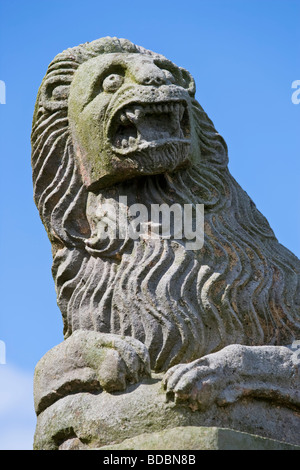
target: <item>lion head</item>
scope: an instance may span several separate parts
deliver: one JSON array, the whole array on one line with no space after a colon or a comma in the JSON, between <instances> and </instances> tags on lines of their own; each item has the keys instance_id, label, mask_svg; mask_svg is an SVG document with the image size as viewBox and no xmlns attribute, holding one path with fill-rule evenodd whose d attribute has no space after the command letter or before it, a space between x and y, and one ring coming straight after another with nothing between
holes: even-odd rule
<instances>
[{"instance_id":1,"label":"lion head","mask_svg":"<svg viewBox=\"0 0 300 470\"><path fill-rule=\"evenodd\" d=\"M293 254L279 244L266 220L229 173L226 144L195 98L195 85L191 75L162 56L137 46L124 39L104 38L65 51L57 56L50 65L39 91L33 120L32 143L32 162L35 201L53 247L53 273L66 337L79 328L132 336L143 342L149 350L152 366L155 370L165 370L176 363L189 361L233 343L253 345L268 344L290 344L299 333L300 291L300 262ZM166 239L152 240L109 239L104 242L98 238L99 208L108 201L117 207L120 195L127 197L128 205L138 201L147 204L205 204L205 243L201 250L194 251L186 250L185 240Z\"/></svg>"},{"instance_id":2,"label":"lion head","mask_svg":"<svg viewBox=\"0 0 300 470\"><path fill-rule=\"evenodd\" d=\"M191 99L194 93L193 80L186 71L175 66L165 59L140 53L115 52L97 56L82 64L79 68L70 87L69 106L69 121L75 153L83 180L89 190L95 190L136 176L157 174L178 169L188 165L191 140L190 131Z\"/></svg>"}]
</instances>

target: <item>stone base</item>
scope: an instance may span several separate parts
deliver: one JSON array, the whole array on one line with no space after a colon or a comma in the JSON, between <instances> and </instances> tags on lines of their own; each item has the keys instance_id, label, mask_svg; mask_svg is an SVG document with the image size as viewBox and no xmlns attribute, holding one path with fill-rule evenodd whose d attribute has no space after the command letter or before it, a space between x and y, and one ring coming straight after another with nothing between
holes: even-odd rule
<instances>
[{"instance_id":1,"label":"stone base","mask_svg":"<svg viewBox=\"0 0 300 470\"><path fill-rule=\"evenodd\" d=\"M300 447L246 433L235 431L230 429L214 427L196 427L189 426L185 427L178 427L154 433L140 435L133 438L124 440L122 443L103 447L97 450L300 450Z\"/></svg>"},{"instance_id":2,"label":"stone base","mask_svg":"<svg viewBox=\"0 0 300 470\"><path fill-rule=\"evenodd\" d=\"M297 411L262 400L244 399L227 406L214 405L205 411L193 411L188 407L176 405L172 402L167 402L161 383L161 377L157 376L130 387L124 393L111 393L101 392L94 394L85 392L66 396L50 406L38 416L35 437L34 448L38 450L73 449L93 449L111 445L123 445L127 439L134 439L134 449L142 448L151 449L150 444L157 435L161 446L161 436L166 436L167 442L170 438L172 447L159 447L163 449L201 449L200 444L195 447L189 447L187 434L192 429L197 443L203 430L209 428L210 436L214 435L214 442L224 443L225 436L231 436L233 445L246 434L252 435L252 443L265 443L269 440L300 446L300 416ZM177 435L173 430L177 428L184 431ZM147 447L138 447L141 441ZM182 438L185 446L179 447Z\"/></svg>"}]
</instances>

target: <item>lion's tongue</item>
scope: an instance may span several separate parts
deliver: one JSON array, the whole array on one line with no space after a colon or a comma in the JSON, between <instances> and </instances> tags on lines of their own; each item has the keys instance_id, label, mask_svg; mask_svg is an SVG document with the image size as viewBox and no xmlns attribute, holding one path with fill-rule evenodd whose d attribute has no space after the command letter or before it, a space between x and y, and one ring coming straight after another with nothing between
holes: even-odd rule
<instances>
[{"instance_id":1,"label":"lion's tongue","mask_svg":"<svg viewBox=\"0 0 300 470\"><path fill-rule=\"evenodd\" d=\"M135 122L140 140L150 142L167 139L174 137L179 137L179 122L174 120L169 114L163 114L158 115L154 115L149 114L140 119Z\"/></svg>"}]
</instances>

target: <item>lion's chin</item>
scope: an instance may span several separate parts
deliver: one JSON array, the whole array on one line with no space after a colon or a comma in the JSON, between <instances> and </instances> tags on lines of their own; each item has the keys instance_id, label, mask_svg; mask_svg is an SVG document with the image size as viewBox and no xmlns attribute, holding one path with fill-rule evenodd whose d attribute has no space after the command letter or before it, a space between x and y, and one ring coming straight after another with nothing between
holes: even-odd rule
<instances>
[{"instance_id":1,"label":"lion's chin","mask_svg":"<svg viewBox=\"0 0 300 470\"><path fill-rule=\"evenodd\" d=\"M157 141L144 146L142 146L131 152L126 158L126 162L129 166L124 167L126 174L125 180L133 178L170 173L186 168L190 165L191 161L190 156L190 147L189 143L179 140L171 140Z\"/></svg>"}]
</instances>

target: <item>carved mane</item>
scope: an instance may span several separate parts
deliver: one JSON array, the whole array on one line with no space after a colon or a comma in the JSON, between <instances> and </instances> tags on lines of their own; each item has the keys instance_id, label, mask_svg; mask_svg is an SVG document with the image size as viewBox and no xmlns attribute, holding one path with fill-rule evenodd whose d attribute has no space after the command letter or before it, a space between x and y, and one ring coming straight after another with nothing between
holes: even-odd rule
<instances>
[{"instance_id":1,"label":"carved mane","mask_svg":"<svg viewBox=\"0 0 300 470\"><path fill-rule=\"evenodd\" d=\"M98 55L113 52L141 53L158 56L125 40L113 38L105 38L64 51L57 56L50 65L40 89L33 120L32 143L32 162L35 201L53 247L53 274L57 291L58 304L63 316L65 337L80 328L133 336L145 343L149 350L153 369L162 370L180 362L187 362L233 343L253 345L270 344L290 344L300 331L300 261L288 250L278 243L268 223L248 196L229 173L226 144L197 101L193 99L193 119L198 138L199 152L191 167L175 173L144 177L116 185L118 194L127 194L129 199L157 203L182 203L205 204L205 245L199 252L186 251L184 245L172 240L161 240L157 243L138 240L117 245L111 243L99 254L94 255L86 249L85 241L90 237L91 229L86 214L88 192L82 181L77 167L68 125L68 95L73 76L80 64ZM108 189L102 193L103 200L113 197Z\"/></svg>"}]
</instances>

